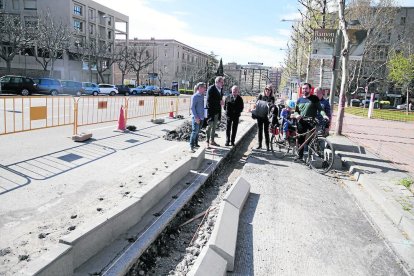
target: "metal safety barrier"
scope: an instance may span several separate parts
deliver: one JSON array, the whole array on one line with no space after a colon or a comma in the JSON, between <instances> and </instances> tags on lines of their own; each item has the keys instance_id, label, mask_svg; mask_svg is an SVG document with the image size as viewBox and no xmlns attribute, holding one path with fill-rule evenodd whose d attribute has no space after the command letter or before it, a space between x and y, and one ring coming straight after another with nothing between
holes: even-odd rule
<instances>
[{"instance_id":1,"label":"metal safety barrier","mask_svg":"<svg viewBox=\"0 0 414 276\"><path fill-rule=\"evenodd\" d=\"M60 126L70 125L74 123L74 117L73 112L74 104L73 97L52 97L32 96L26 97L10 96L8 97L0 97L0 112L2 113L0 117L0 135L15 133Z\"/></svg>"}]
</instances>

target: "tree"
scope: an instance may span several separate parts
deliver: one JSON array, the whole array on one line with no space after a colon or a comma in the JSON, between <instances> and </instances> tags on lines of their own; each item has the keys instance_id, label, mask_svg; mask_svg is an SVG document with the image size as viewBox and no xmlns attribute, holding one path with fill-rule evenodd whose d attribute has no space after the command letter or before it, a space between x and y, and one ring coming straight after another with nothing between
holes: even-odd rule
<instances>
[{"instance_id":1,"label":"tree","mask_svg":"<svg viewBox=\"0 0 414 276\"><path fill-rule=\"evenodd\" d=\"M346 84L348 76L349 49L349 37L346 31L347 27L346 28L345 13L345 0L338 0L338 5L339 7L338 12L340 28L342 32L343 38L343 43L344 45L341 52L342 60L342 74L340 90L339 101L338 106L337 119L335 129L335 135L342 135L342 129L343 123L345 102Z\"/></svg>"},{"instance_id":2,"label":"tree","mask_svg":"<svg viewBox=\"0 0 414 276\"><path fill-rule=\"evenodd\" d=\"M16 55L24 50L29 46L31 39L30 32L30 28L25 28L22 23L19 15L9 14L0 14L0 58L6 62L7 73L11 73L11 63Z\"/></svg>"},{"instance_id":3,"label":"tree","mask_svg":"<svg viewBox=\"0 0 414 276\"><path fill-rule=\"evenodd\" d=\"M34 32L35 36L34 45L32 49L34 58L42 67L44 71L47 71L50 63L50 68L49 77L53 77L54 64L57 59L63 57L63 53L69 48L69 44L71 40L72 34L65 23L61 21L59 22L54 18L51 15L50 11L48 10L38 17L37 26Z\"/></svg>"},{"instance_id":4,"label":"tree","mask_svg":"<svg viewBox=\"0 0 414 276\"><path fill-rule=\"evenodd\" d=\"M406 87L407 98L406 101L407 105L406 109L408 114L409 108L408 106L409 102L409 93L410 85L414 79L414 54L408 53L405 56L403 52L397 53L394 52L391 57L389 63L388 67L389 71L389 78L399 85Z\"/></svg>"},{"instance_id":5,"label":"tree","mask_svg":"<svg viewBox=\"0 0 414 276\"><path fill-rule=\"evenodd\" d=\"M224 72L222 60L221 58L219 64L216 74L216 76L224 76Z\"/></svg>"},{"instance_id":6,"label":"tree","mask_svg":"<svg viewBox=\"0 0 414 276\"><path fill-rule=\"evenodd\" d=\"M139 76L141 71L146 68L150 65L154 63L156 58L151 55L150 54L148 49L147 46L142 46L137 44L132 46L131 46L129 50L129 54L131 58L129 66L130 66L130 70L136 74L137 84L137 85L141 84L139 82L140 79Z\"/></svg>"},{"instance_id":7,"label":"tree","mask_svg":"<svg viewBox=\"0 0 414 276\"><path fill-rule=\"evenodd\" d=\"M92 67L95 66L101 83L105 81L103 74L106 70L110 69L112 65L117 61L117 56L116 52L114 48L114 42L107 40L99 35L89 36L89 40L87 41L86 48L86 55L88 58L88 66L91 72Z\"/></svg>"},{"instance_id":8,"label":"tree","mask_svg":"<svg viewBox=\"0 0 414 276\"><path fill-rule=\"evenodd\" d=\"M124 84L125 75L128 74L128 73L131 69L130 62L131 64L130 49L126 46L122 46L124 45L120 46L116 49L117 53L117 57L116 60L118 67L121 72L121 84Z\"/></svg>"}]
</instances>

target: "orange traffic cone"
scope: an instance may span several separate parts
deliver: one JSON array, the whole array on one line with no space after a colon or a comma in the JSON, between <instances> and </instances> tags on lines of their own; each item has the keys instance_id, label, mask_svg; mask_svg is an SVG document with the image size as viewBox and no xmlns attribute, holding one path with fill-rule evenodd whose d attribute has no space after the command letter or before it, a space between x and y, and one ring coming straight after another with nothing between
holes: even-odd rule
<instances>
[{"instance_id":1,"label":"orange traffic cone","mask_svg":"<svg viewBox=\"0 0 414 276\"><path fill-rule=\"evenodd\" d=\"M118 122L118 130L125 131L126 127L126 123L125 119L124 108L122 105L120 109L120 114Z\"/></svg>"},{"instance_id":2,"label":"orange traffic cone","mask_svg":"<svg viewBox=\"0 0 414 276\"><path fill-rule=\"evenodd\" d=\"M173 101L172 100L170 106L171 106L169 114L169 118L173 118L172 119L174 118L174 114L173 109L174 108L173 105Z\"/></svg>"}]
</instances>

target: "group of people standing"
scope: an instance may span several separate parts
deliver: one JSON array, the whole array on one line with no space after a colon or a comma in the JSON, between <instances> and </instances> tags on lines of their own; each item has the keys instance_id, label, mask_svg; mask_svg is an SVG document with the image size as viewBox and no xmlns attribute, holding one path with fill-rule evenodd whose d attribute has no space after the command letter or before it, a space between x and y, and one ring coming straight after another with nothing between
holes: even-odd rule
<instances>
[{"instance_id":1,"label":"group of people standing","mask_svg":"<svg viewBox=\"0 0 414 276\"><path fill-rule=\"evenodd\" d=\"M215 78L215 83L207 88L205 83L201 82L197 83L194 88L194 93L191 99L192 127L192 130L190 138L190 152L195 152L196 148L200 147L198 140L199 133L205 120L207 124L206 135L206 147L214 146L219 147L219 144L215 140L215 132L221 118L221 111L223 106L226 113L226 146L234 146L240 116L244 107L244 103L242 98L239 94L239 90L238 86L234 86L230 89L232 93L223 102L223 95L224 77L220 76Z\"/></svg>"},{"instance_id":2,"label":"group of people standing","mask_svg":"<svg viewBox=\"0 0 414 276\"><path fill-rule=\"evenodd\" d=\"M315 89L315 95L311 95L311 86L308 82L302 85L302 90L303 96L296 101L291 100L287 102L286 106L275 103L275 99L272 88L271 86L266 86L262 94L258 95L257 102L264 101L268 104L268 117L257 117L258 135L258 144L257 149L262 149L263 135L264 132L266 150L269 151L269 145L270 141L269 136L269 128L270 124L277 127L282 123L283 138L286 139L286 134L291 126L295 123L299 134L305 133L314 127L301 118L306 117L316 118L320 124L324 126L324 129L329 130L331 118L331 110L329 102L324 97L324 93L323 89L319 87ZM306 137L305 135L300 135L297 141L301 144L305 141ZM299 152L297 160L303 160L304 147Z\"/></svg>"},{"instance_id":3,"label":"group of people standing","mask_svg":"<svg viewBox=\"0 0 414 276\"><path fill-rule=\"evenodd\" d=\"M231 89L231 93L223 102L223 93L224 77L218 76L215 80L215 84L207 88L205 83L201 82L197 83L194 88L194 93L191 99L192 125L192 130L190 138L190 151L195 152L196 148L200 147L198 140L199 133L205 121L207 126L206 133L206 147L214 146L219 147L215 140L215 132L221 118L221 113L222 107L225 111L226 119L226 141L225 146L234 146L240 116L244 108L244 103L242 98L239 94L239 87L234 85ZM284 139L292 121L296 121L297 129L299 134L307 133L313 127L302 117L307 117L316 118L328 130L331 119L331 110L329 102L324 97L324 91L319 87L315 89L315 94L311 96L311 85L305 82L302 86L302 92L303 96L296 101L290 100L285 107L281 105L276 104L272 86L269 85L265 87L263 92L257 98L256 105L261 104L265 104L267 108L266 116L256 117L258 129L258 145L256 149L263 149L263 135L265 144L266 150L270 151L270 140L269 129L270 125L275 126L283 125ZM298 160L303 160L303 146L298 155ZM301 145L305 140L305 135L298 137L298 141Z\"/></svg>"}]
</instances>

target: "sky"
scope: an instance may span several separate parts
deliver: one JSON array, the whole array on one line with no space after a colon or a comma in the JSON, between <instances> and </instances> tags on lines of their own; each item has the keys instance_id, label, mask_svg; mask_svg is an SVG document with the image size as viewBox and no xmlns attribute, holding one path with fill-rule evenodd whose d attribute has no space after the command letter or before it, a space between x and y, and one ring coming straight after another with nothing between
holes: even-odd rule
<instances>
[{"instance_id":1,"label":"sky","mask_svg":"<svg viewBox=\"0 0 414 276\"><path fill-rule=\"evenodd\" d=\"M223 58L223 65L233 61L243 65L252 62L259 62L266 66L282 66L291 30L292 22L282 22L281 19L296 20L300 18L298 10L300 6L297 0L253 0L248 1L236 0L111 0L96 0L94 1L129 16L129 36L132 40L135 36L139 39L173 39L209 54L213 52L219 58ZM397 0L401 6L414 6L414 0Z\"/></svg>"}]
</instances>

